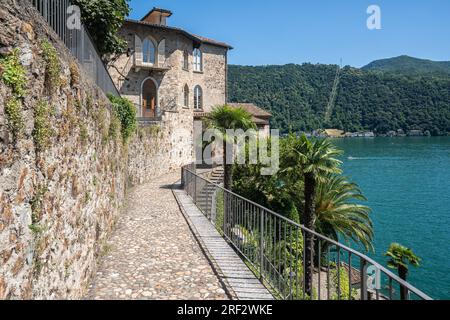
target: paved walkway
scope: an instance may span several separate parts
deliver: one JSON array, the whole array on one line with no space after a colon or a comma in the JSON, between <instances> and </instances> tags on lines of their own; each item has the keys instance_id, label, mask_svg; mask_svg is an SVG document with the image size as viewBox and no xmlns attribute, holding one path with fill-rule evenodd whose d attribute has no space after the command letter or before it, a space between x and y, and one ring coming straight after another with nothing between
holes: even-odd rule
<instances>
[{"instance_id":1,"label":"paved walkway","mask_svg":"<svg viewBox=\"0 0 450 320\"><path fill-rule=\"evenodd\" d=\"M211 299L218 300L229 299L221 283L201 250L180 210L171 190L171 185L179 179L180 173L165 175L151 183L135 188L128 197L128 207L126 211L120 218L116 230L108 243L109 251L104 258L89 293L89 299L133 299L200 300Z\"/></svg>"},{"instance_id":2,"label":"paved walkway","mask_svg":"<svg viewBox=\"0 0 450 320\"><path fill-rule=\"evenodd\" d=\"M192 227L197 239L199 240L219 274L220 279L224 282L234 298L240 300L273 300L273 296L269 292L261 283L242 260L224 239L209 220L205 217L187 194L182 190L173 190L183 212L188 218L189 223Z\"/></svg>"}]
</instances>

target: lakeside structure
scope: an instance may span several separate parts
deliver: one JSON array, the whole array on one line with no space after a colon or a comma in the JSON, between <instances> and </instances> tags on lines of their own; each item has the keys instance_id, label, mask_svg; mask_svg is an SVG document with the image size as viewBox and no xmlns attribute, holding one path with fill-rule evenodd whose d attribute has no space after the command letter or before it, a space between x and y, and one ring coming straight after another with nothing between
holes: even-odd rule
<instances>
[{"instance_id":1,"label":"lakeside structure","mask_svg":"<svg viewBox=\"0 0 450 320\"><path fill-rule=\"evenodd\" d=\"M234 49L229 44L193 34L180 28L169 26L168 21L173 13L169 10L158 8L154 8L140 20L127 19L119 33L121 37L125 39L128 45L127 53L119 56L109 69L113 80L117 87L122 97L129 99L135 105L141 125L152 124L158 124L173 127L178 133L174 139L178 140L177 149L183 162L187 163L192 159L194 136L199 135L195 131L194 120L203 121L216 106L227 104L227 93L228 51ZM241 107L251 114L259 130L268 136L270 131L270 122L271 114L259 108L255 104L238 103L229 105L236 107Z\"/></svg>"},{"instance_id":2,"label":"lakeside structure","mask_svg":"<svg viewBox=\"0 0 450 320\"><path fill-rule=\"evenodd\" d=\"M370 131L350 132L346 132L342 130L334 129L326 129L324 130L316 130L311 133L305 133L308 137L327 138L363 138L386 137L424 137L431 136L430 131L415 130L411 130L405 133L405 131L401 129L395 131L393 130L386 133L380 134L375 133L377 132Z\"/></svg>"}]
</instances>

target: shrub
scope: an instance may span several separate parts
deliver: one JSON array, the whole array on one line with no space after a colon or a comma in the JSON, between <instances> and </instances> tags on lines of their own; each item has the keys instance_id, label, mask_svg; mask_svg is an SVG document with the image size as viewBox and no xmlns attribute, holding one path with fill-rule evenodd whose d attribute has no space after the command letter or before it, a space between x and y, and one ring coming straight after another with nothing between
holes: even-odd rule
<instances>
[{"instance_id":1,"label":"shrub","mask_svg":"<svg viewBox=\"0 0 450 320\"><path fill-rule=\"evenodd\" d=\"M348 299L354 300L357 298L358 292L352 288L350 293L350 287L349 289L350 281L348 271L342 265L339 269L339 277L338 274L338 270L336 265L335 268L331 270L331 274L332 284L334 287L335 292L333 293L332 298L334 300L339 300L338 289L340 286L340 300L350 300Z\"/></svg>"},{"instance_id":2,"label":"shrub","mask_svg":"<svg viewBox=\"0 0 450 320\"><path fill-rule=\"evenodd\" d=\"M116 97L110 94L109 93L108 97L113 105L113 112L118 118L121 124L121 133L125 143L128 140L136 129L137 128L136 109L132 103L128 99Z\"/></svg>"}]
</instances>

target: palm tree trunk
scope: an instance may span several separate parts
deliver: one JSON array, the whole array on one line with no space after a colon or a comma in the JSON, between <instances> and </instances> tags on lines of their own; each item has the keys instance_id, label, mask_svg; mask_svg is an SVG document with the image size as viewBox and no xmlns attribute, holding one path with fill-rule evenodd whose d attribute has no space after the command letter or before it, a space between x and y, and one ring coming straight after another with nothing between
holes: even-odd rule
<instances>
[{"instance_id":1,"label":"palm tree trunk","mask_svg":"<svg viewBox=\"0 0 450 320\"><path fill-rule=\"evenodd\" d=\"M305 227L311 230L314 230L314 226L313 224L315 212L315 202L316 182L314 176L308 173L304 175L304 184L305 182L304 192L305 204L303 216L303 222ZM313 278L313 264L314 248L313 235L306 231L304 236L305 242L304 252L305 266L304 274L305 288L305 292L311 299L313 296L313 286L312 282Z\"/></svg>"},{"instance_id":2,"label":"palm tree trunk","mask_svg":"<svg viewBox=\"0 0 450 320\"><path fill-rule=\"evenodd\" d=\"M398 265L398 272L399 276L402 280L407 281L408 269L400 265L399 267ZM407 300L408 292L407 288L401 285L400 286L400 299L403 300Z\"/></svg>"}]
</instances>

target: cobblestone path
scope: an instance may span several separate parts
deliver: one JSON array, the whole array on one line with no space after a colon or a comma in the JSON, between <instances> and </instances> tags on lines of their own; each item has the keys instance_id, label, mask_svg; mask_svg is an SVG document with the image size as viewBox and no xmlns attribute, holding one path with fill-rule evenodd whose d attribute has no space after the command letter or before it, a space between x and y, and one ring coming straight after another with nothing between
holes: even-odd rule
<instances>
[{"instance_id":1,"label":"cobblestone path","mask_svg":"<svg viewBox=\"0 0 450 320\"><path fill-rule=\"evenodd\" d=\"M157 179L151 183L138 187L131 192L127 200L127 208L118 221L117 228L107 245L109 249L101 262L99 269L89 292L88 299L156 299L181 300L227 299L227 295L192 234L179 208L170 188L172 183L179 179L179 173L167 175Z\"/></svg>"}]
</instances>

